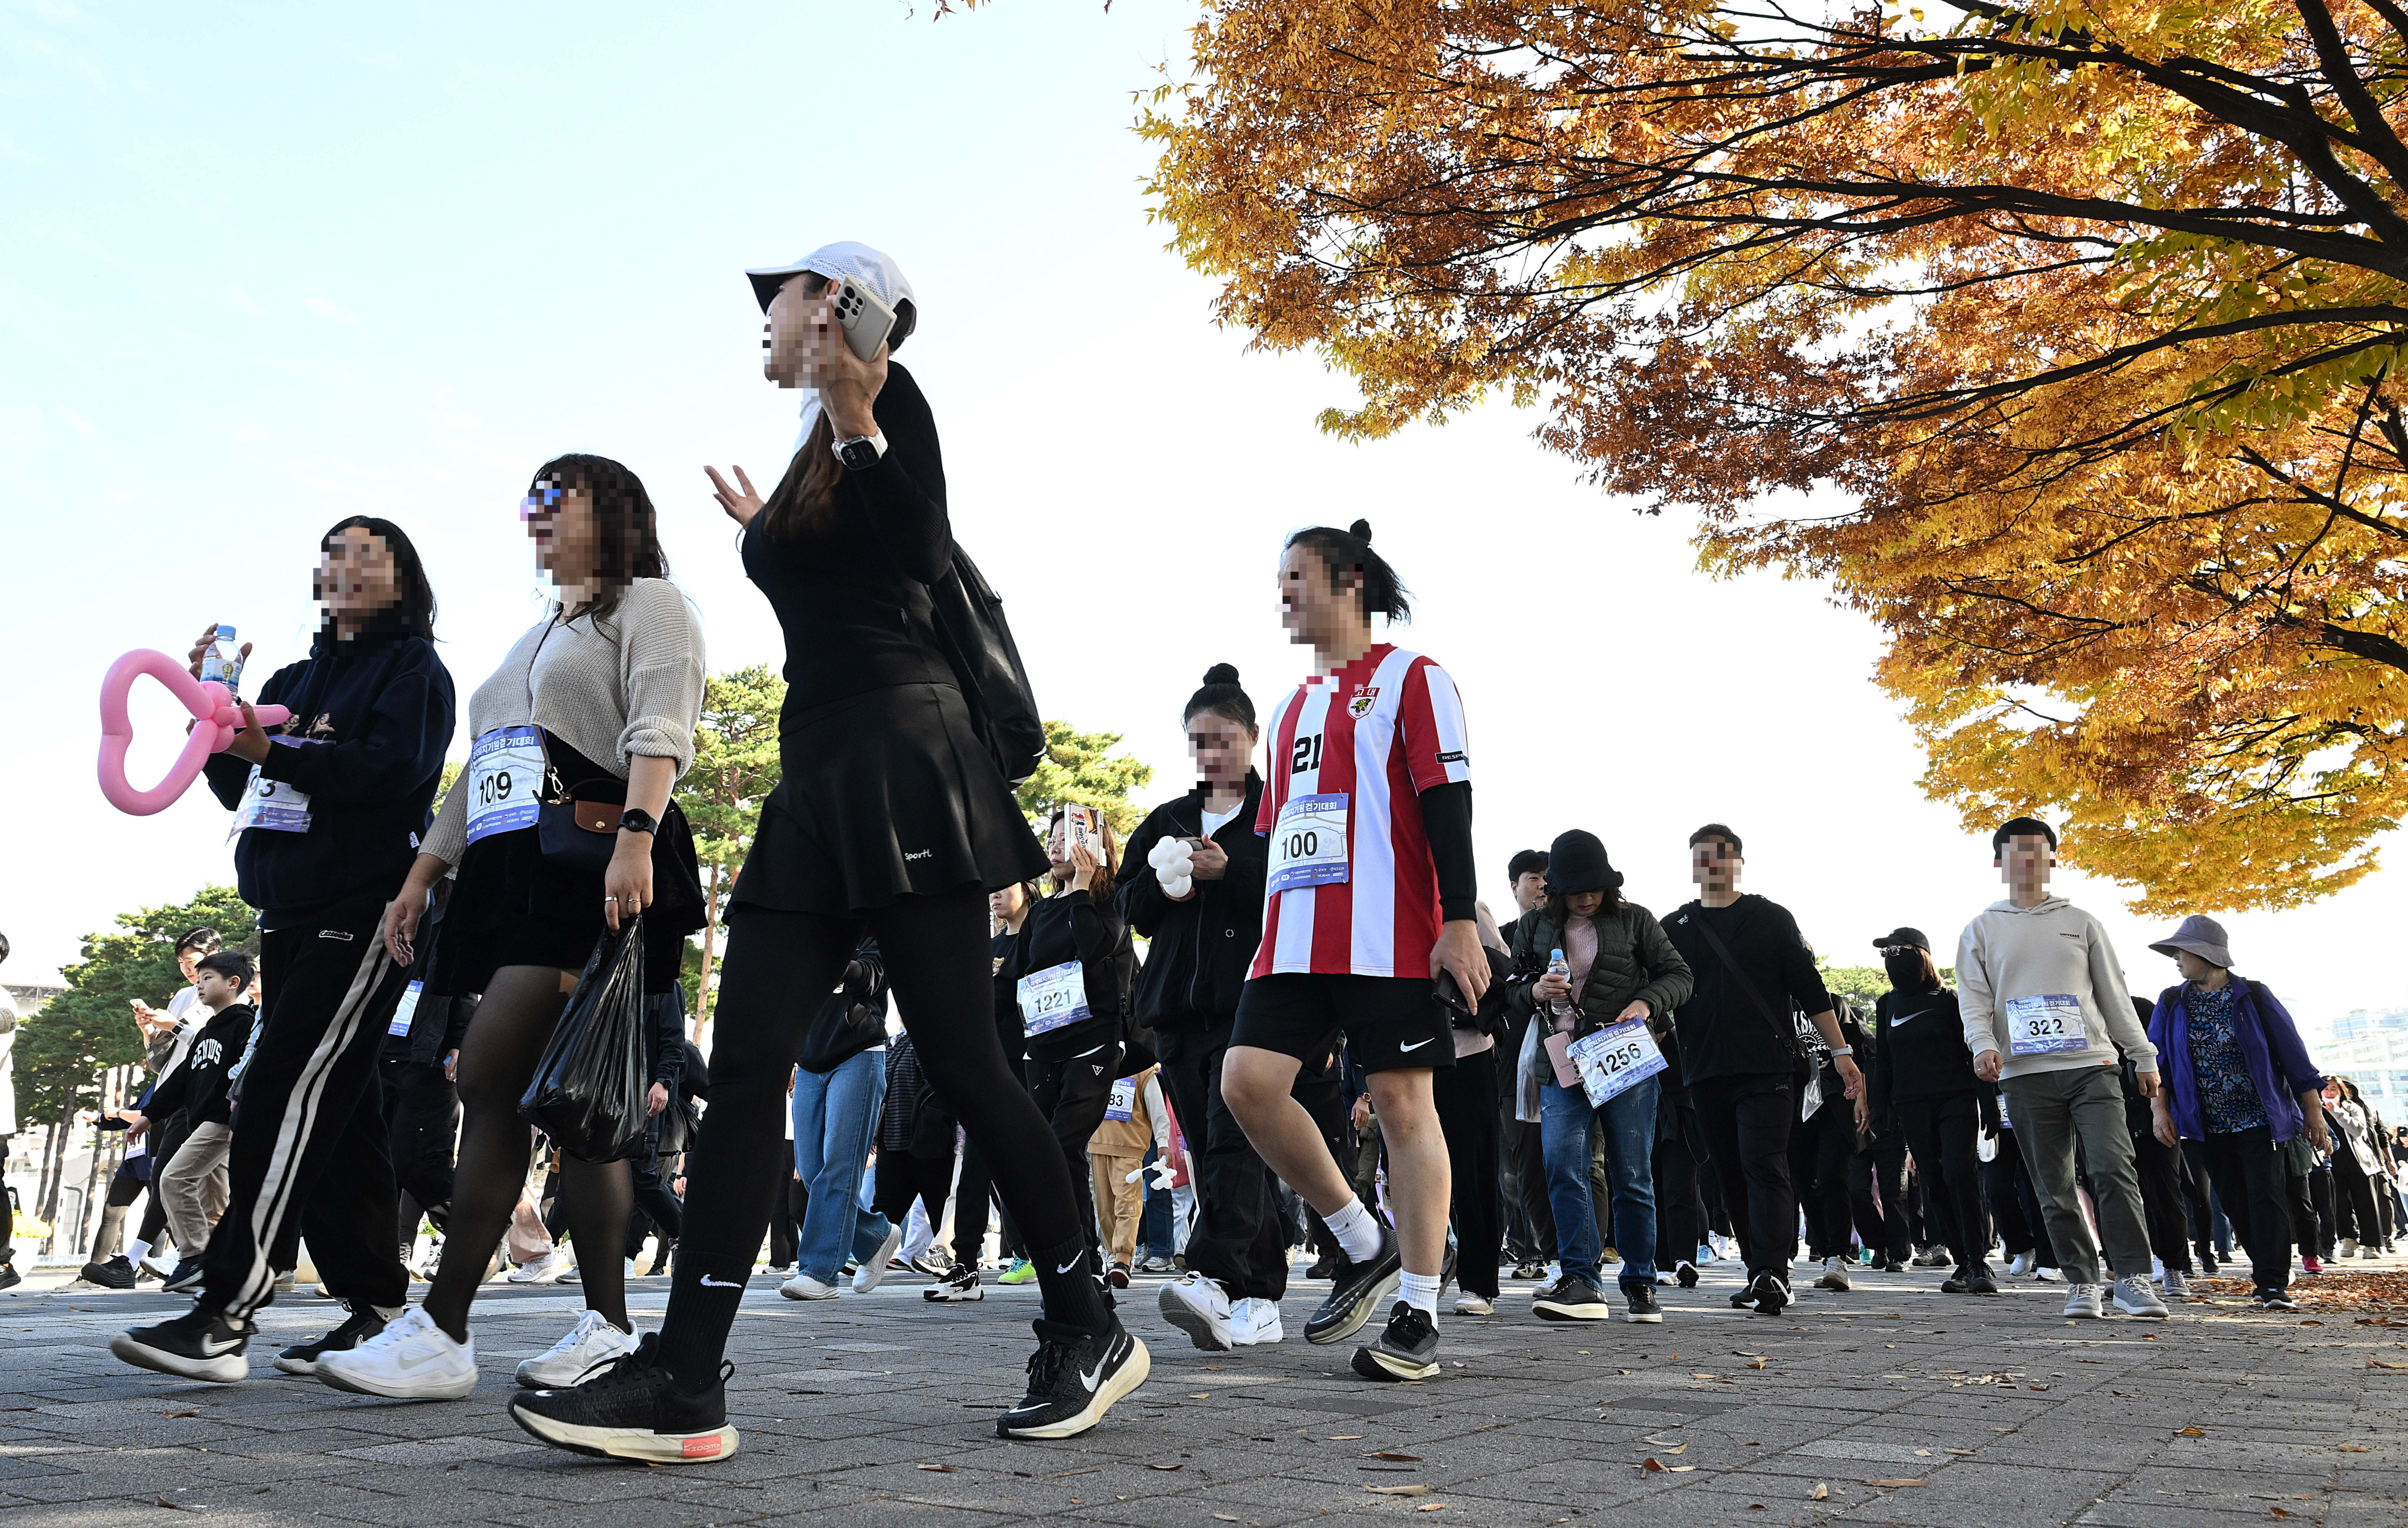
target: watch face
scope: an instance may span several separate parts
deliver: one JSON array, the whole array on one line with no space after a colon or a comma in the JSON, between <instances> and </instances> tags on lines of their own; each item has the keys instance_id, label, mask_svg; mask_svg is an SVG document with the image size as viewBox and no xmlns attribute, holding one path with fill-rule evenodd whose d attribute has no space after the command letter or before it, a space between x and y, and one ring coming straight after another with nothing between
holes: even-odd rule
<instances>
[{"instance_id":1,"label":"watch face","mask_svg":"<svg viewBox=\"0 0 2408 1528\"><path fill-rule=\"evenodd\" d=\"M841 461L848 469L863 469L874 464L878 459L878 454L873 444L866 439L845 442L840 449Z\"/></svg>"}]
</instances>

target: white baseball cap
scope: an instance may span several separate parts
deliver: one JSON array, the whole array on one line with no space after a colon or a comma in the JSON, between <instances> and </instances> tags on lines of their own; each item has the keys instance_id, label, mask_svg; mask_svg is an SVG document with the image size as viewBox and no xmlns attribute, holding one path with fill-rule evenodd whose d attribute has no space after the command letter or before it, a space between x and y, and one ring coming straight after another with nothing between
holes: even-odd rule
<instances>
[{"instance_id":1,"label":"white baseball cap","mask_svg":"<svg viewBox=\"0 0 2408 1528\"><path fill-rule=\"evenodd\" d=\"M897 323L886 340L890 352L896 350L916 326L917 304L911 286L891 256L858 241L840 241L823 246L782 267L746 270L764 312L779 289L793 276L807 271L834 280L850 280L866 288L897 314Z\"/></svg>"}]
</instances>

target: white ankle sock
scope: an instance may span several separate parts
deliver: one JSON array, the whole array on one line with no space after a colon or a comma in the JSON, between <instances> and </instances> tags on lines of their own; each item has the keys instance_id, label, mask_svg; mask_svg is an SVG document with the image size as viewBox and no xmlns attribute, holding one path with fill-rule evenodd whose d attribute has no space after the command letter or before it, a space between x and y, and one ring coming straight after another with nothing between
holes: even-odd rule
<instances>
[{"instance_id":1,"label":"white ankle sock","mask_svg":"<svg viewBox=\"0 0 2408 1528\"><path fill-rule=\"evenodd\" d=\"M1339 1213L1325 1218L1326 1223L1349 1261L1361 1261L1377 1255L1381 1245L1381 1224L1360 1199L1355 1199Z\"/></svg>"},{"instance_id":2,"label":"white ankle sock","mask_svg":"<svg viewBox=\"0 0 2408 1528\"><path fill-rule=\"evenodd\" d=\"M1442 1276L1421 1276L1404 1272L1400 1276L1398 1299L1434 1318L1437 1313L1437 1303L1442 1283Z\"/></svg>"},{"instance_id":3,"label":"white ankle sock","mask_svg":"<svg viewBox=\"0 0 2408 1528\"><path fill-rule=\"evenodd\" d=\"M150 1248L150 1243L136 1238L130 1243L127 1248L127 1255L129 1263L138 1268Z\"/></svg>"}]
</instances>

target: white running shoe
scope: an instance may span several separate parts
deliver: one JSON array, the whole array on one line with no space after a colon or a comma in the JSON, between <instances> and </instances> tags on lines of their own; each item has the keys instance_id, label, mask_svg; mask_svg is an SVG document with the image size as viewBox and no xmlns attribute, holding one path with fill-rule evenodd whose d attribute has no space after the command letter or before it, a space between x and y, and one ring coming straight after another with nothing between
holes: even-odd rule
<instances>
[{"instance_id":1,"label":"white running shoe","mask_svg":"<svg viewBox=\"0 0 2408 1528\"><path fill-rule=\"evenodd\" d=\"M836 1298L840 1291L836 1284L820 1281L806 1274L798 1273L780 1286L780 1292L787 1298L796 1300L823 1300Z\"/></svg>"},{"instance_id":2,"label":"white running shoe","mask_svg":"<svg viewBox=\"0 0 2408 1528\"><path fill-rule=\"evenodd\" d=\"M2007 1271L2010 1276L2018 1278L2030 1276L2034 1273L2036 1262L2036 1252L2029 1250L2016 1255L2010 1263Z\"/></svg>"},{"instance_id":3,"label":"white running shoe","mask_svg":"<svg viewBox=\"0 0 2408 1528\"><path fill-rule=\"evenodd\" d=\"M2113 1290L2113 1301L2117 1309L2128 1316L2165 1319L2170 1315L2168 1308L2148 1282L2135 1276L2117 1279Z\"/></svg>"},{"instance_id":4,"label":"white running shoe","mask_svg":"<svg viewBox=\"0 0 2408 1528\"><path fill-rule=\"evenodd\" d=\"M853 1292L864 1294L873 1291L885 1277L903 1238L903 1226L892 1226L890 1232L879 1249L870 1259L859 1264L852 1283Z\"/></svg>"},{"instance_id":5,"label":"white running shoe","mask_svg":"<svg viewBox=\"0 0 2408 1528\"><path fill-rule=\"evenodd\" d=\"M1191 1273L1163 1285L1158 1299L1158 1311L1168 1323L1187 1333L1197 1348L1209 1351L1227 1351L1236 1345L1232 1303L1218 1282L1199 1273Z\"/></svg>"},{"instance_id":6,"label":"white running shoe","mask_svg":"<svg viewBox=\"0 0 2408 1528\"><path fill-rule=\"evenodd\" d=\"M556 1246L552 1250L512 1270L505 1278L513 1284L547 1286L558 1283L575 1265L573 1254L566 1247Z\"/></svg>"},{"instance_id":7,"label":"white running shoe","mask_svg":"<svg viewBox=\"0 0 2408 1528\"><path fill-rule=\"evenodd\" d=\"M418 1306L411 1306L373 1338L354 1348L322 1353L312 1370L321 1381L341 1391L408 1400L461 1399L471 1393L479 1380L472 1340L457 1343Z\"/></svg>"},{"instance_id":8,"label":"white running shoe","mask_svg":"<svg viewBox=\"0 0 2408 1528\"><path fill-rule=\"evenodd\" d=\"M1470 1317L1494 1315L1494 1304L1486 1298L1470 1292L1461 1292L1456 1297L1453 1308L1455 1315Z\"/></svg>"},{"instance_id":9,"label":"white running shoe","mask_svg":"<svg viewBox=\"0 0 2408 1528\"><path fill-rule=\"evenodd\" d=\"M2058 1282L2063 1280L2064 1276L2060 1269L2054 1267L2036 1267L2030 1276L2033 1279L2040 1282Z\"/></svg>"},{"instance_id":10,"label":"white running shoe","mask_svg":"<svg viewBox=\"0 0 2408 1528\"><path fill-rule=\"evenodd\" d=\"M1231 1340L1238 1345L1275 1345L1283 1341L1284 1330L1279 1303L1259 1297L1247 1297L1232 1303L1229 1322Z\"/></svg>"},{"instance_id":11,"label":"white running shoe","mask_svg":"<svg viewBox=\"0 0 2408 1528\"><path fill-rule=\"evenodd\" d=\"M638 1339L635 1333L621 1330L595 1310L583 1311L574 1328L542 1354L520 1362L515 1372L518 1384L530 1389L568 1389L581 1382L586 1377L621 1356L635 1351Z\"/></svg>"},{"instance_id":12,"label":"white running shoe","mask_svg":"<svg viewBox=\"0 0 2408 1528\"><path fill-rule=\"evenodd\" d=\"M2100 1319L2103 1315L2100 1286L2086 1283L2069 1283L2068 1297L2062 1312L2063 1316L2070 1319Z\"/></svg>"},{"instance_id":13,"label":"white running shoe","mask_svg":"<svg viewBox=\"0 0 2408 1528\"><path fill-rule=\"evenodd\" d=\"M791 1277L797 1272L797 1265L792 1262L767 1265L763 1270L768 1276L781 1281Z\"/></svg>"}]
</instances>

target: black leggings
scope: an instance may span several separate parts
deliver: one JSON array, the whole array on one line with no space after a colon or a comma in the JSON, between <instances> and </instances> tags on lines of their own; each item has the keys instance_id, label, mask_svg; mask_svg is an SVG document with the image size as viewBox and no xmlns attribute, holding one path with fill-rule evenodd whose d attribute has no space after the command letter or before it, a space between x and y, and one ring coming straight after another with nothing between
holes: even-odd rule
<instances>
[{"instance_id":1,"label":"black leggings","mask_svg":"<svg viewBox=\"0 0 2408 1528\"><path fill-rule=\"evenodd\" d=\"M711 1383L767 1223L776 1182L789 1174L785 1159L760 1149L781 1135L789 1078L810 1025L859 944L862 920L739 905L728 915L729 937L715 1016L710 1103L689 1161L686 1220L660 1343L664 1361L685 1385ZM974 884L934 897L907 897L865 915L880 943L898 1012L914 1039L925 1076L980 1149L1032 1251L1086 1247L1067 1161L1050 1125L1009 1064L997 1038L985 892ZM1080 1258L1063 1274L1052 1259L1038 1262L1050 1319L1095 1326L1098 1293L1092 1270Z\"/></svg>"},{"instance_id":2,"label":"black leggings","mask_svg":"<svg viewBox=\"0 0 2408 1528\"><path fill-rule=\"evenodd\" d=\"M1896 1107L1925 1190L1927 1233L1951 1247L1959 1274L1985 1267L1990 1245L1989 1227L1984 1212L1978 1144L1981 1123L1979 1100L1971 1093L1954 1096L1903 1100Z\"/></svg>"}]
</instances>

